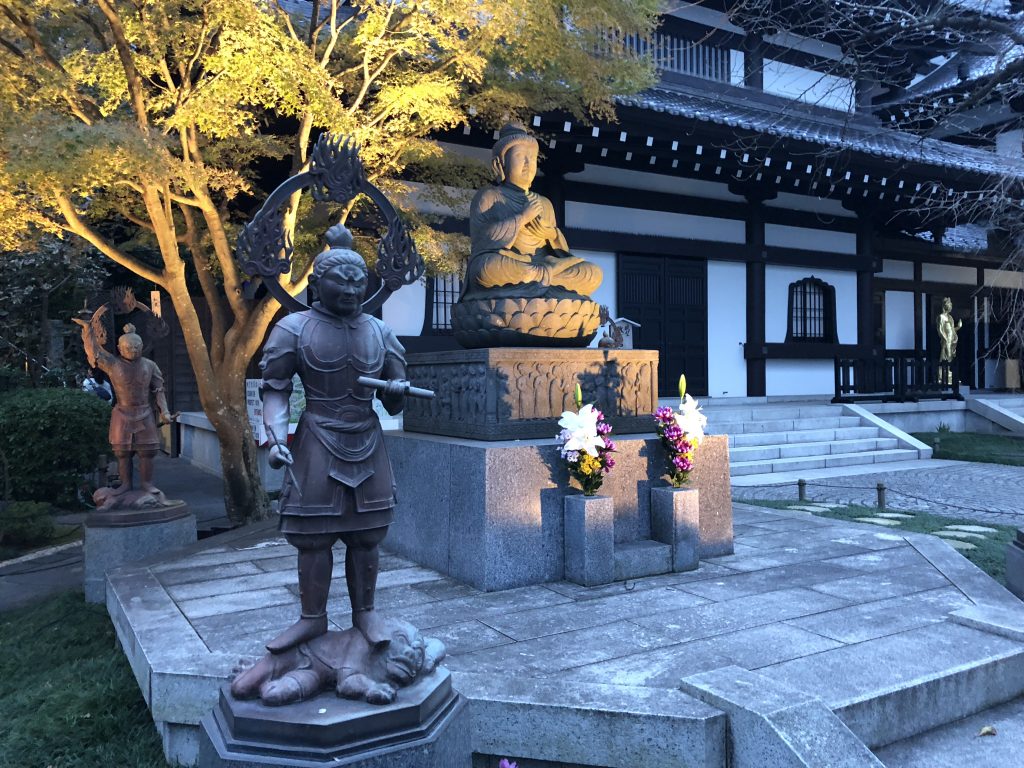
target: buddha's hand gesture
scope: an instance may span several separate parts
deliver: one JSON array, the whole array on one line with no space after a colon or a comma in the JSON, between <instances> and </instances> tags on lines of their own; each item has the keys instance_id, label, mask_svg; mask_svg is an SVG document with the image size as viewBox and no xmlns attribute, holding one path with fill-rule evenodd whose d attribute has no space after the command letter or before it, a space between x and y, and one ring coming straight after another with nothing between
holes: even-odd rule
<instances>
[{"instance_id":1,"label":"buddha's hand gesture","mask_svg":"<svg viewBox=\"0 0 1024 768\"><path fill-rule=\"evenodd\" d=\"M538 196L531 194L524 212L524 218L527 223L535 222L543 213L544 209L542 202Z\"/></svg>"}]
</instances>

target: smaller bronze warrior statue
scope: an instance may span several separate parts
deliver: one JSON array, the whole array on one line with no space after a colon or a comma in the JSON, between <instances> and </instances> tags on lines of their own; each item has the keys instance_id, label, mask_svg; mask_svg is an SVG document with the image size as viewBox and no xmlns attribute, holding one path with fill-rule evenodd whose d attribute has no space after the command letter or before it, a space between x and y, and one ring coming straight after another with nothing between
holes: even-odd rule
<instances>
[{"instance_id":1,"label":"smaller bronze warrior statue","mask_svg":"<svg viewBox=\"0 0 1024 768\"><path fill-rule=\"evenodd\" d=\"M158 419L160 424L171 422L177 416L169 413L162 374L155 362L142 356L143 342L132 324L126 324L117 344L119 356L113 355L103 347L107 336L101 319L109 309L105 304L95 312L89 322L77 318L73 320L82 327L82 337L89 364L104 371L112 384L117 401L112 412L109 430L109 441L117 461L121 483L118 488L100 488L93 497L98 509L126 506L140 507L165 505L169 503L162 492L153 484L153 462L159 448ZM139 460L139 488L135 487L133 480L132 459L137 453Z\"/></svg>"},{"instance_id":2,"label":"smaller bronze warrior statue","mask_svg":"<svg viewBox=\"0 0 1024 768\"><path fill-rule=\"evenodd\" d=\"M962 325L962 320L954 321L952 313L952 300L948 297L944 297L942 307L942 311L936 319L937 330L940 338L940 349L939 362L949 364L945 376L946 384L952 384L953 372L952 368L956 359L958 340L958 332Z\"/></svg>"}]
</instances>

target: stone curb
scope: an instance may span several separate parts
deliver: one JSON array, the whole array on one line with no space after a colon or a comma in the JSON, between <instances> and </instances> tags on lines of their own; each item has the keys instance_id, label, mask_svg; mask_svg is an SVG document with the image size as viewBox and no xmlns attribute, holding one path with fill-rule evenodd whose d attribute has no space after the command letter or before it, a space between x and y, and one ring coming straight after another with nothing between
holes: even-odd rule
<instances>
[{"instance_id":1,"label":"stone curb","mask_svg":"<svg viewBox=\"0 0 1024 768\"><path fill-rule=\"evenodd\" d=\"M730 724L730 755L732 768L758 768L769 765L775 768L818 768L822 766L842 766L846 768L885 768L865 745L820 699L756 673L736 666L727 667L683 678L680 684L683 691L727 713Z\"/></svg>"},{"instance_id":2,"label":"stone curb","mask_svg":"<svg viewBox=\"0 0 1024 768\"><path fill-rule=\"evenodd\" d=\"M28 562L82 546L83 542L80 540L65 544L49 547L15 558L8 560L0 561L0 571L8 567L26 562Z\"/></svg>"}]
</instances>

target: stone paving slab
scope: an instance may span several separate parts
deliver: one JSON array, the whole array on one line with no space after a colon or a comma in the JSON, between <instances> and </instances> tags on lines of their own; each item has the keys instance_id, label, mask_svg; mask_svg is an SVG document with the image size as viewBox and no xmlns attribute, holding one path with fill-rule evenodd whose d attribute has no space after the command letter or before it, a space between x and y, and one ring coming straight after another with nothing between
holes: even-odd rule
<instances>
[{"instance_id":1,"label":"stone paving slab","mask_svg":"<svg viewBox=\"0 0 1024 768\"><path fill-rule=\"evenodd\" d=\"M383 556L378 605L448 643L447 663L456 679L492 681L474 687L479 712L491 712L498 720L473 728L479 739L505 745L507 754L530 755L529 734L512 726L534 721L526 707L547 707L575 724L590 702L572 697L599 685L610 706L637 713L659 705L654 690L665 695L665 717L683 717L693 734L723 733L686 708L697 704L676 690L682 677L730 666L753 670L826 701L860 735L889 734L865 705L954 674L967 686L982 680L990 690L979 698L954 696L957 702L991 703L1023 692L1024 637L1013 634L1024 625L1024 605L937 538L736 504L737 553L704 561L696 571L587 588L562 581L487 594L391 555ZM171 753L189 763L189 736L240 655L260 654L262 643L297 616L293 555L274 530L265 527L203 542L176 559L133 566L112 576L115 625L150 704ZM334 580L329 608L335 627L349 622L343 578ZM964 610L978 606L1000 607L996 628ZM929 717L942 717L952 705L938 703ZM498 692L506 688L521 691L512 702ZM638 738L646 732L627 717ZM995 669L1004 682L992 684ZM961 611L962 624L948 614Z\"/></svg>"}]
</instances>

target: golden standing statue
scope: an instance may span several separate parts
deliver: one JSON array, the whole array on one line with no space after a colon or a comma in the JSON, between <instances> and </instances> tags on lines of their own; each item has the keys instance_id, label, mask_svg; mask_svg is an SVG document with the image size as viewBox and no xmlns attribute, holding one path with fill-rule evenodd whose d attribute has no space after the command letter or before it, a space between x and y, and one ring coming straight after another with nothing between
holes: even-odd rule
<instances>
[{"instance_id":1,"label":"golden standing statue","mask_svg":"<svg viewBox=\"0 0 1024 768\"><path fill-rule=\"evenodd\" d=\"M962 320L954 321L952 313L952 300L948 297L944 297L942 307L942 311L936 319L937 329L940 339L940 363L949 363L945 376L947 384L952 384L953 371L952 367L956 359L958 339L958 332L962 325Z\"/></svg>"}]
</instances>

